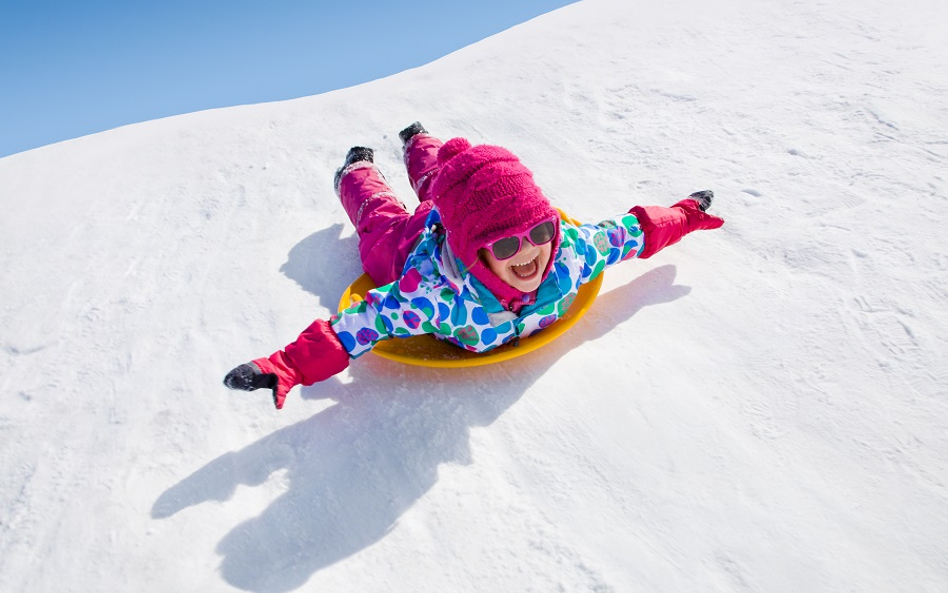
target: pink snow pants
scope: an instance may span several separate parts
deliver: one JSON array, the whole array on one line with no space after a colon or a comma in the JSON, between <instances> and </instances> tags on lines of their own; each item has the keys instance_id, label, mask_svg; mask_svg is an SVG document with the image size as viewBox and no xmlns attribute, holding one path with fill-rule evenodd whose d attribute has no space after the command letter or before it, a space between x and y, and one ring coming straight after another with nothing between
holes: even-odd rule
<instances>
[{"instance_id":1,"label":"pink snow pants","mask_svg":"<svg viewBox=\"0 0 948 593\"><path fill-rule=\"evenodd\" d=\"M437 153L444 142L426 134L418 134L411 139L405 148L404 159L410 182L420 202L413 213L409 212L374 165L352 169L341 178L339 188L341 202L359 237L359 252L364 270L378 286L384 286L398 279L409 255L424 228L424 223L433 205L429 191L433 180L438 171Z\"/></svg>"}]
</instances>

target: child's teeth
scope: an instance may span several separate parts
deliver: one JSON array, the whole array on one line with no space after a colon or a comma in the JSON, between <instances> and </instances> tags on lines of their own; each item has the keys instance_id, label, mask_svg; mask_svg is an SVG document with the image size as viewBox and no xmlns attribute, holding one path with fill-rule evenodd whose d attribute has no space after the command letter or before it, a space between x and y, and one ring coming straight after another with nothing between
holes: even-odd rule
<instances>
[{"instance_id":1,"label":"child's teeth","mask_svg":"<svg viewBox=\"0 0 948 593\"><path fill-rule=\"evenodd\" d=\"M512 264L511 267L512 271L517 275L521 277L528 276L532 275L536 269L536 259L528 261L522 264Z\"/></svg>"}]
</instances>

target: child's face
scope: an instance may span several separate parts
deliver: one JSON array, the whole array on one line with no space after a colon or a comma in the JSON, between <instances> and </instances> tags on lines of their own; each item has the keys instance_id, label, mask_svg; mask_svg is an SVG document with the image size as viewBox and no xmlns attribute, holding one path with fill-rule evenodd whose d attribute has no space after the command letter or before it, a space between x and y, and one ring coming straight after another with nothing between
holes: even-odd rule
<instances>
[{"instance_id":1,"label":"child's face","mask_svg":"<svg viewBox=\"0 0 948 593\"><path fill-rule=\"evenodd\" d=\"M503 260L497 260L487 248L480 251L482 259L493 273L502 280L514 288L525 293L532 292L538 288L542 280L542 275L546 268L551 256L552 244L550 242L537 246L524 240L518 253L509 259Z\"/></svg>"}]
</instances>

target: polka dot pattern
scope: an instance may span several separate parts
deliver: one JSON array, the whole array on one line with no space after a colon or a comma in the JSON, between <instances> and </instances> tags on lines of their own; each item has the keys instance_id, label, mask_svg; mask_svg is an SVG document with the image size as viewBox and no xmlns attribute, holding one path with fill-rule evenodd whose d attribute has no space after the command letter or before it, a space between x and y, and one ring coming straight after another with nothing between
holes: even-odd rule
<instances>
[{"instance_id":1,"label":"polka dot pattern","mask_svg":"<svg viewBox=\"0 0 948 593\"><path fill-rule=\"evenodd\" d=\"M332 317L331 323L341 342L353 358L368 352L379 340L430 333L469 351L484 352L518 337L531 335L551 325L564 315L574 301L579 287L599 275L606 267L638 255L644 247L643 234L635 217L628 214L592 225L577 226L564 222L562 226L562 241L549 275L539 289L536 303L525 308L516 319L492 322L492 317L502 313L492 295L480 298L473 280L469 275L455 276L449 271L454 266L444 266L441 244L444 238L435 225L439 221L437 211L432 211L427 231L423 233L420 243L409 257L402 277L394 283L369 291L363 300Z\"/></svg>"}]
</instances>

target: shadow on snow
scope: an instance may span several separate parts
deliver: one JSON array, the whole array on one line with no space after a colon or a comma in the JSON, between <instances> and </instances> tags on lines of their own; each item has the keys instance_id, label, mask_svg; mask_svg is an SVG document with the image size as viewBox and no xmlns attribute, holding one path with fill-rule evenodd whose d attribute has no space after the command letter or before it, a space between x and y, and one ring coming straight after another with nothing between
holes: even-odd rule
<instances>
[{"instance_id":1,"label":"shadow on snow","mask_svg":"<svg viewBox=\"0 0 948 593\"><path fill-rule=\"evenodd\" d=\"M470 464L469 435L471 428L491 425L568 351L599 338L646 306L673 301L691 292L689 287L674 285L676 269L669 265L653 269L627 284L600 295L594 307L581 322L552 344L515 360L473 369L443 369L408 367L368 355L350 366L351 384L341 385L334 379L302 390L303 399L334 398L337 404L295 424L279 430L242 449L218 457L163 493L154 504L151 517L162 520L206 501L229 501L239 485L261 485L275 472L286 470L287 491L272 501L260 515L236 525L217 545L223 580L236 587L260 593L281 593L301 587L318 571L360 551L385 537L403 514L437 483L440 463Z\"/></svg>"}]
</instances>

